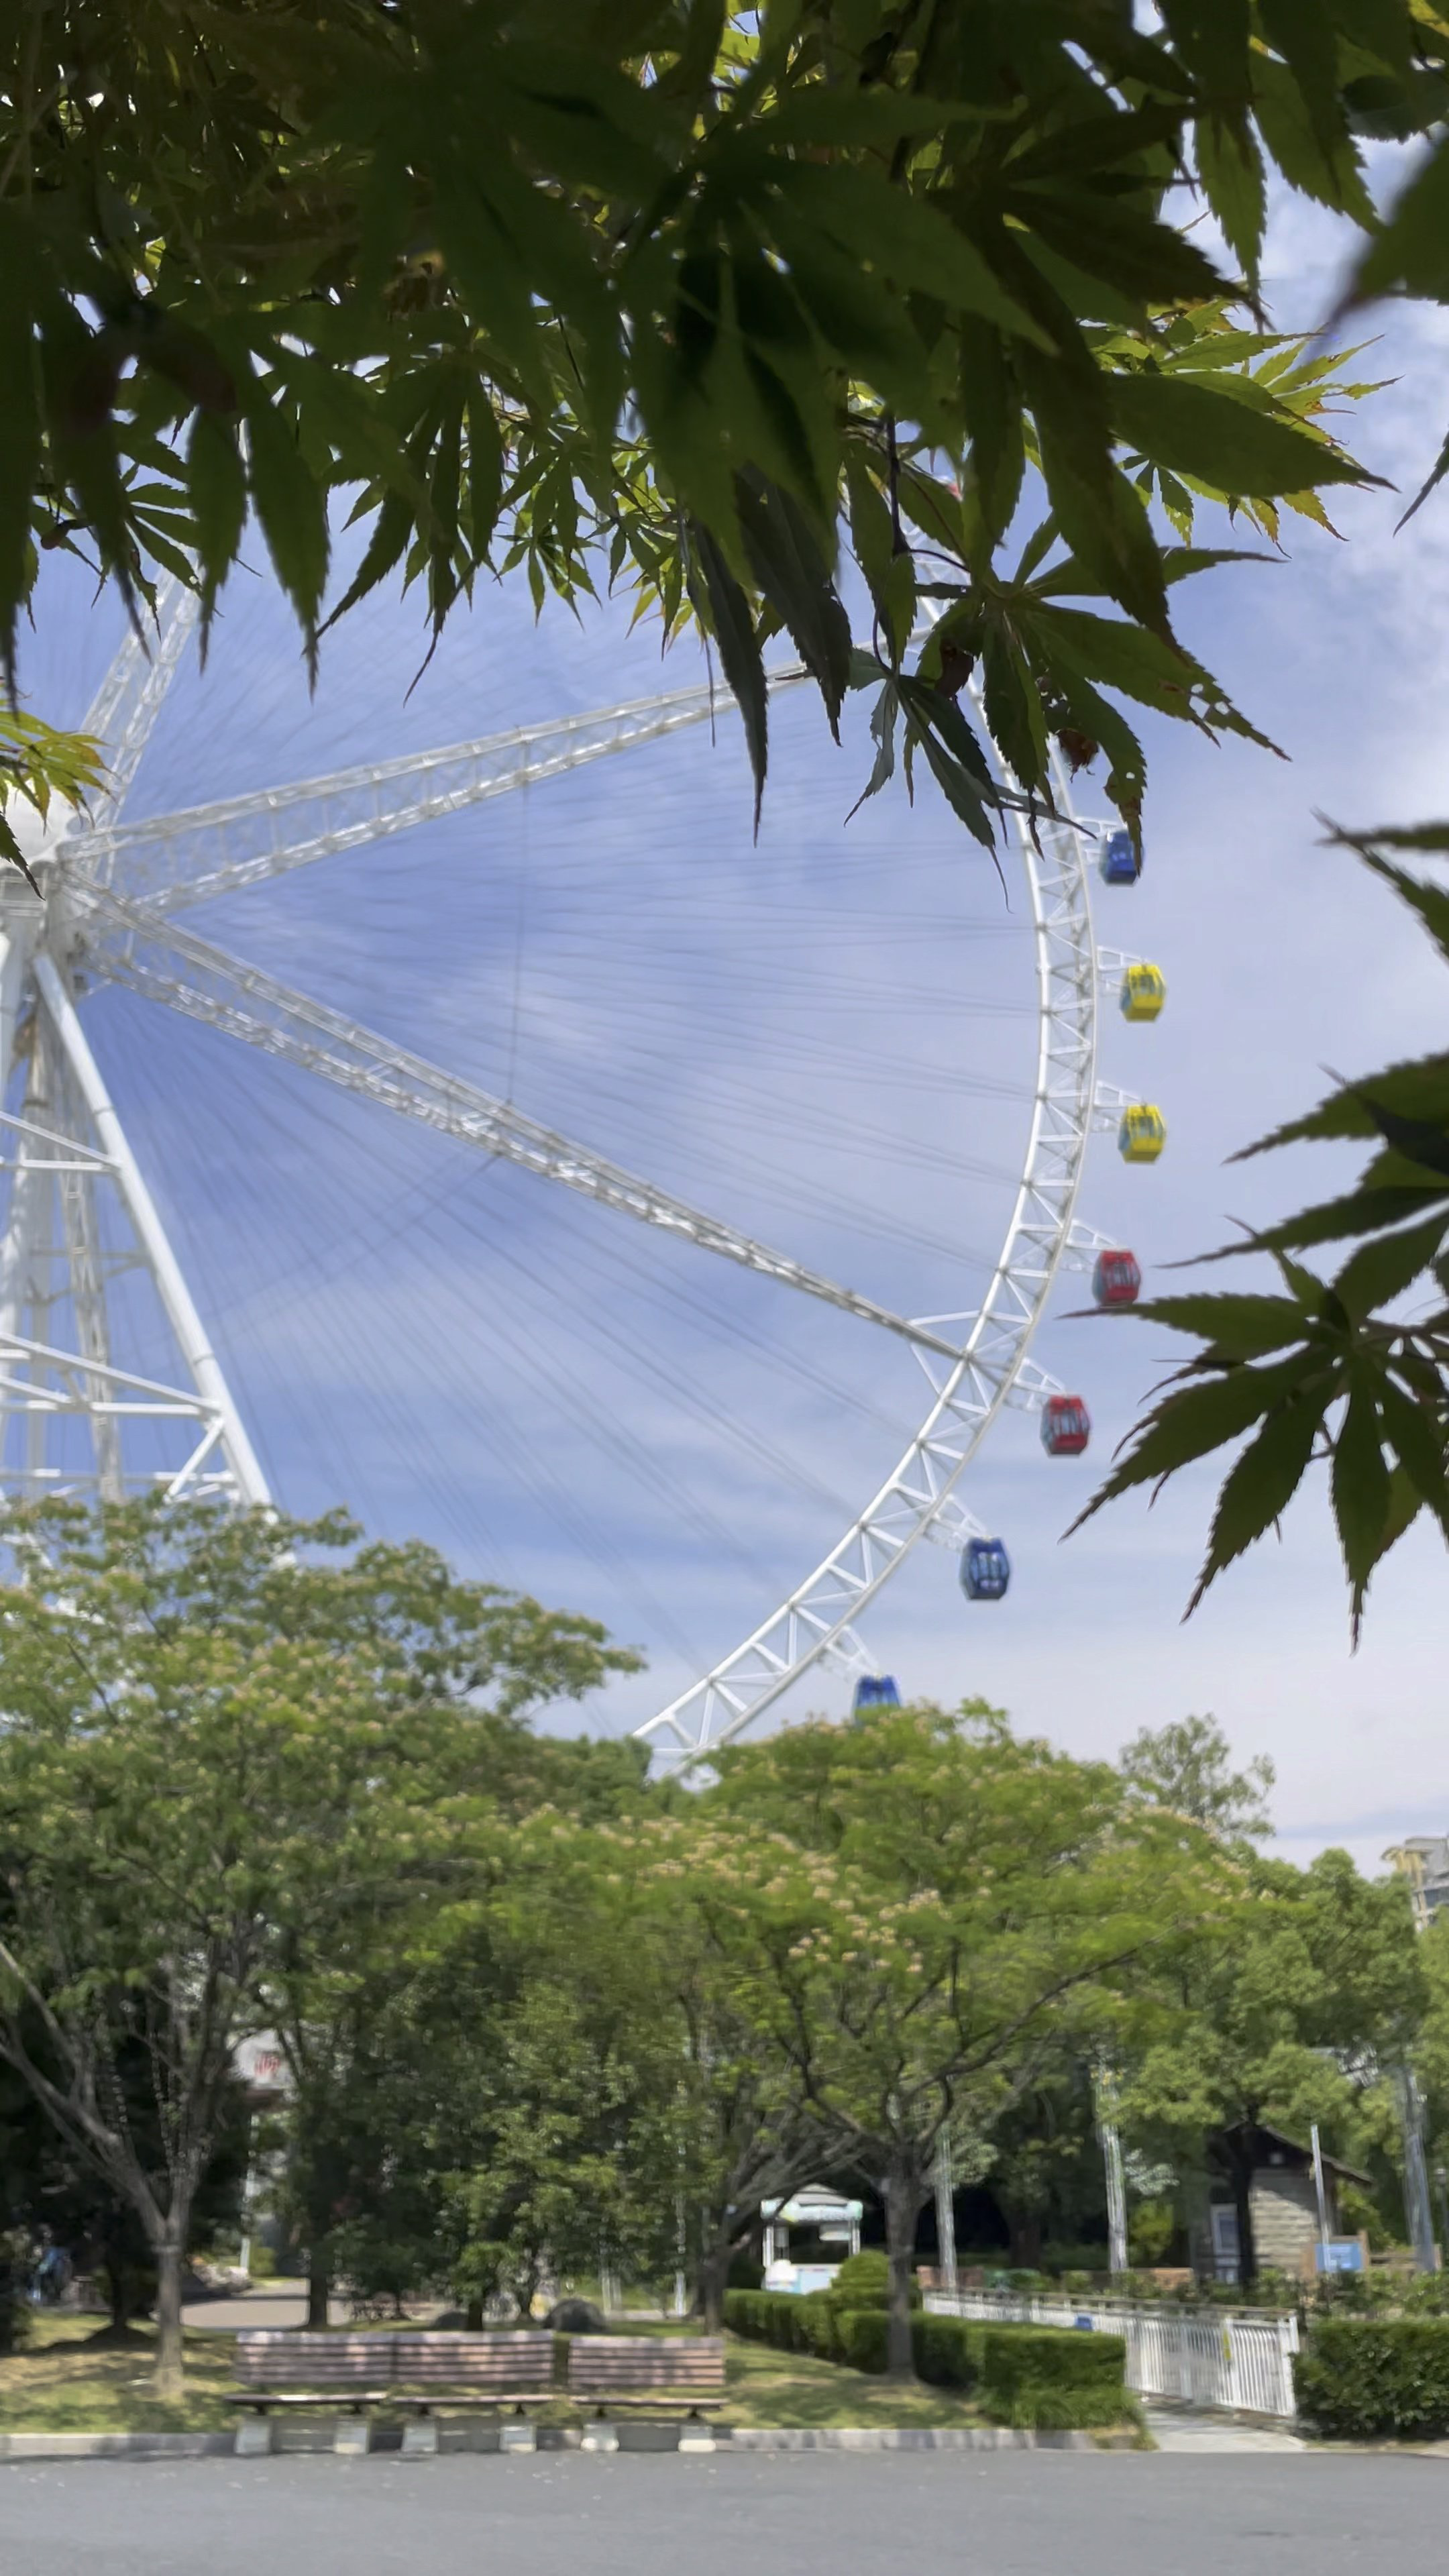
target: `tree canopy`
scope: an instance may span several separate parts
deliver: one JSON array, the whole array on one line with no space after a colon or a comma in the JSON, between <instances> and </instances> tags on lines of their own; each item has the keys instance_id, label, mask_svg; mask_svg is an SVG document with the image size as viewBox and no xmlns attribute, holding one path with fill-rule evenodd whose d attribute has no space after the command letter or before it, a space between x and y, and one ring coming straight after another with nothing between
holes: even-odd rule
<instances>
[{"instance_id":1,"label":"tree canopy","mask_svg":"<svg viewBox=\"0 0 1449 2576\"><path fill-rule=\"evenodd\" d=\"M1341 2156L1360 2147L1378 2109L1393 2123L1383 2072L1401 2064L1424 2003L1421 1969L1403 1882L1362 1880L1345 1851L1329 1849L1304 1870L1254 1856L1246 1865L1245 1902L1223 1925L1220 1938L1179 1952L1173 2018L1140 2053L1121 2094L1121 2114L1132 2136L1163 2148L1182 2165L1199 2164L1231 2189L1237 2212L1241 2277L1251 2279L1258 2267L1250 2195L1258 2124L1279 2125L1300 2139L1315 2120Z\"/></svg>"},{"instance_id":2,"label":"tree canopy","mask_svg":"<svg viewBox=\"0 0 1449 2576\"><path fill-rule=\"evenodd\" d=\"M750 1986L755 2017L790 2067L825 2151L870 2180L884 2204L891 2277L889 2368L910 2375L909 2289L916 2228L942 2139L976 2149L1042 2071L1106 2052L1133 2019L1135 1991L1184 1937L1208 1938L1239 1892L1214 1843L1187 1820L1130 1800L1111 1765L1075 1762L1039 1741L1015 1739L1001 1715L973 1702L954 1715L933 1708L864 1712L845 1726L807 1725L725 1755L711 1810L755 1845L772 1918ZM750 1875L725 1840L713 1865L734 1891Z\"/></svg>"},{"instance_id":3,"label":"tree canopy","mask_svg":"<svg viewBox=\"0 0 1449 2576\"><path fill-rule=\"evenodd\" d=\"M1272 1820L1266 1802L1276 1778L1273 1762L1265 1756L1254 1756L1242 1771L1234 1771L1228 1739L1213 1717L1190 1716L1155 1730L1143 1727L1121 1753L1118 1767L1133 1790L1153 1803L1185 1815L1222 1837L1257 1839L1272 1833Z\"/></svg>"},{"instance_id":4,"label":"tree canopy","mask_svg":"<svg viewBox=\"0 0 1449 2576\"><path fill-rule=\"evenodd\" d=\"M89 1516L79 1505L50 1504L7 1533L23 1578L5 1593L4 1726L0 1731L0 2060L21 2077L67 2149L136 2212L158 2270L158 2377L164 2394L180 2385L180 2272L193 2208L233 2104L235 2044L249 2032L275 2022L304 2082L365 1954L401 1944L422 1892L444 1896L463 1870L470 1886L490 1844L489 1747L520 1706L589 1687L622 1659L594 1626L453 1578L426 1548L361 1547L344 1515L314 1524L148 1500ZM150 2098L144 2122L126 2111L138 2083Z\"/></svg>"},{"instance_id":5,"label":"tree canopy","mask_svg":"<svg viewBox=\"0 0 1449 2576\"><path fill-rule=\"evenodd\" d=\"M0 40L0 641L13 683L17 630L46 551L65 547L118 583L138 617L160 572L197 584L208 623L254 516L313 663L323 625L392 574L423 586L432 631L494 574L522 565L538 602L625 584L670 632L698 620L741 706L759 794L768 758L764 645L786 630L836 723L848 689L873 691L877 788L900 756L931 771L966 827L986 841L1003 791L961 693L979 677L988 731L1024 795L1050 802L1054 749L1073 767L1106 755L1106 793L1137 835L1146 765L1123 699L1206 729L1254 730L1174 629L1176 586L1244 550L1194 543L1198 506L1219 499L1271 540L1284 510L1326 522L1325 492L1367 479L1324 424L1338 363L1273 333L1257 299L1270 189L1282 183L1374 233L1353 293L1439 291L1441 160L1433 158L1379 231L1365 178L1362 137L1425 133L1443 113L1449 29L1424 1L1171 0L1150 20L1101 0L765 0L340 0L322 16L294 0L16 0ZM366 534L354 577L330 594L337 499ZM924 648L909 649L920 603L940 616ZM1023 492L1039 494L1038 523L1021 542Z\"/></svg>"}]
</instances>

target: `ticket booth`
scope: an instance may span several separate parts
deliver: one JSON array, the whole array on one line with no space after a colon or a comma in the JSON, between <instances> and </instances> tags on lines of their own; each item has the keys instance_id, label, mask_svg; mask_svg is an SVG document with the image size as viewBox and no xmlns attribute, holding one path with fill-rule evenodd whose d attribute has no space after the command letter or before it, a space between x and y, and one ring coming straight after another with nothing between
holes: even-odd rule
<instances>
[{"instance_id":1,"label":"ticket booth","mask_svg":"<svg viewBox=\"0 0 1449 2576\"><path fill-rule=\"evenodd\" d=\"M859 2251L863 2202L844 2198L824 2186L805 2186L788 2199L762 2202L764 2286L767 2290L804 2294L829 2288L843 2259Z\"/></svg>"}]
</instances>

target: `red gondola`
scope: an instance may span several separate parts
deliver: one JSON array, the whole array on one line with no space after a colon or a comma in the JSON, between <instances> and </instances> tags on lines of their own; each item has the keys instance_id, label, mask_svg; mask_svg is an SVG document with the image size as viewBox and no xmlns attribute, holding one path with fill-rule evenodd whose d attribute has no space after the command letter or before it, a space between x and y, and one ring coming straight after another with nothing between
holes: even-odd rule
<instances>
[{"instance_id":1,"label":"red gondola","mask_svg":"<svg viewBox=\"0 0 1449 2576\"><path fill-rule=\"evenodd\" d=\"M1090 1435L1090 1417L1082 1398L1070 1395L1054 1395L1047 1398L1042 1410L1041 1433L1043 1445L1049 1456L1074 1456L1086 1451Z\"/></svg>"},{"instance_id":2,"label":"red gondola","mask_svg":"<svg viewBox=\"0 0 1449 2576\"><path fill-rule=\"evenodd\" d=\"M1095 1302L1107 1308L1130 1306L1136 1302L1142 1283L1142 1273L1135 1256L1129 1249L1111 1249L1099 1254L1093 1270L1092 1289Z\"/></svg>"}]
</instances>

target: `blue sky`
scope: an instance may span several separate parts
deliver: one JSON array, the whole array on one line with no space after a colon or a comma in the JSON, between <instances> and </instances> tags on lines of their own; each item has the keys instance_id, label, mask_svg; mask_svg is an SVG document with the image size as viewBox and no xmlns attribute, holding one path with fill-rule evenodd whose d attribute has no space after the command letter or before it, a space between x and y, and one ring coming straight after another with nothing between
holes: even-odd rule
<instances>
[{"instance_id":1,"label":"blue sky","mask_svg":"<svg viewBox=\"0 0 1449 2576\"><path fill-rule=\"evenodd\" d=\"M596 768L191 915L195 928L900 1310L969 1307L1000 1239L1026 1127L1034 1038L1024 912L927 789L913 813L892 793L844 825L866 767L859 723L838 753L804 694L779 705L764 831L752 848L745 762L732 722ZM430 1536L467 1567L593 1612L649 1654L649 1675L605 1694L587 1722L626 1727L742 1636L833 1540L897 1455L925 1392L910 1353L856 1325L359 1104L122 992L99 991L86 1018L283 1502L303 1511L345 1498L378 1530ZM1170 1003L1152 1030L1107 1021L1102 1074L1161 1103L1171 1132L1161 1165L1131 1172L1097 1139L1081 1212L1156 1267L1218 1243L1228 1220L1294 1205L1331 1175L1323 1149L1227 1172L1224 1158L1344 1071L1441 1041L1443 975L1394 903L1321 842L1320 813L1355 824L1449 812L1442 739L1448 499L1393 537L1400 499L1377 492L1339 504L1345 544L1292 523L1287 563L1210 575L1185 610L1185 633L1290 760L1151 725L1147 872L1136 890L1098 893L1098 936L1162 964ZM1376 1580L1364 1645L1353 1659L1331 1527L1318 1495L1181 1625L1206 1523L1212 1479L1184 1479L1151 1511L1132 1503L1059 1540L1170 1350L1144 1328L1063 1320L1082 1290L1066 1282L1036 1355L1091 1403L1095 1440L1086 1461L1046 1463L1029 1419L1001 1426L963 1495L1013 1552L1009 1600L968 1609L946 1552L921 1547L872 1614L867 1642L906 1689L950 1701L980 1693L1074 1750L1109 1753L1139 1726L1210 1708L1242 1754L1272 1754L1283 1847L1301 1858L1332 1840L1372 1862L1391 1836L1449 1824L1441 1703L1449 1630L1442 1549L1416 1532ZM613 611L535 623L517 587L482 596L408 699L421 648L413 603L371 605L331 636L310 706L285 612L260 574L236 582L206 676L187 668L169 701L130 806L133 816L685 684L698 667ZM1406 490L1435 453L1449 402L1443 330L1374 316L1383 340L1362 371L1399 377L1353 424L1362 453ZM113 609L58 572L24 674L36 705L76 716L118 635ZM1287 211L1273 302L1284 327L1322 318L1338 247L1319 219ZM794 1705L840 1708L845 1686L816 1675Z\"/></svg>"}]
</instances>

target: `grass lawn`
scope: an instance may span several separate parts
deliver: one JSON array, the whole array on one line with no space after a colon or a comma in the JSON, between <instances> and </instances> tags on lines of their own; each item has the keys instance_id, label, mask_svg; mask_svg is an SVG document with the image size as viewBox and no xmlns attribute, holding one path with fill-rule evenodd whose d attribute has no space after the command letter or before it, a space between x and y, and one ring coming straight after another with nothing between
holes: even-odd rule
<instances>
[{"instance_id":1,"label":"grass lawn","mask_svg":"<svg viewBox=\"0 0 1449 2576\"><path fill-rule=\"evenodd\" d=\"M134 2327L122 2349L93 2343L105 2324L101 2317L57 2318L42 2315L35 2322L28 2342L19 2354L0 2360L0 2431L101 2431L214 2429L236 2420L221 2398L231 2381L231 2337L193 2330L185 2333L186 2391L178 2406L161 2405L152 2394L154 2332L147 2326Z\"/></svg>"},{"instance_id":2,"label":"grass lawn","mask_svg":"<svg viewBox=\"0 0 1449 2576\"><path fill-rule=\"evenodd\" d=\"M727 2401L718 2421L752 2427L864 2427L955 2426L982 2423L986 2418L966 2398L918 2383L903 2389L875 2376L831 2364L813 2356L788 2353L729 2334L727 2344Z\"/></svg>"},{"instance_id":3,"label":"grass lawn","mask_svg":"<svg viewBox=\"0 0 1449 2576\"><path fill-rule=\"evenodd\" d=\"M23 2352L0 2362L0 2432L216 2429L236 2422L235 2411L223 2401L232 2381L230 2336L222 2331L186 2330L186 2392L179 2406L162 2406L151 2393L152 2330L138 2326L121 2350L93 2342L102 2320L40 2317ZM965 2425L985 2421L978 2407L950 2392L918 2385L901 2390L876 2377L730 2335L727 2339L727 2401L717 2420L750 2427L868 2427ZM579 2420L566 2400L542 2411L542 2420Z\"/></svg>"}]
</instances>

